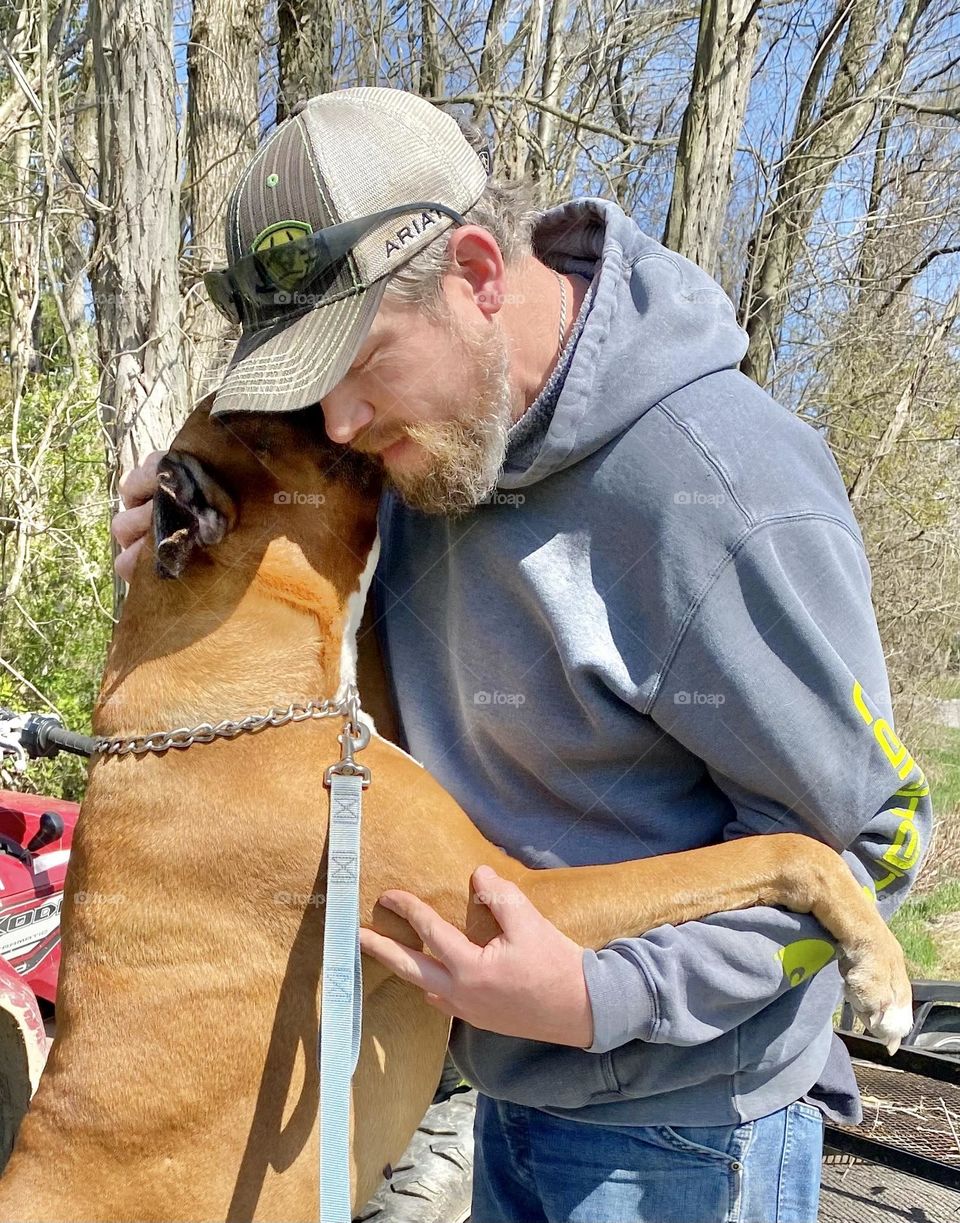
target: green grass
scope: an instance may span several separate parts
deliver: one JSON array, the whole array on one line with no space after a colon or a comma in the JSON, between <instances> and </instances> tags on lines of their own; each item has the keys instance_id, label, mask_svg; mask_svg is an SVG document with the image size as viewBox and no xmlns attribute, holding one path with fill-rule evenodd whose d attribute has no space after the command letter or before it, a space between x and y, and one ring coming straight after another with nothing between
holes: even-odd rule
<instances>
[{"instance_id":1,"label":"green grass","mask_svg":"<svg viewBox=\"0 0 960 1223\"><path fill-rule=\"evenodd\" d=\"M907 958L910 975L916 978L935 977L940 973L946 950L937 943L930 922L939 917L960 911L960 881L946 881L921 897L907 899L892 918L891 928L901 945Z\"/></svg>"},{"instance_id":2,"label":"green grass","mask_svg":"<svg viewBox=\"0 0 960 1223\"><path fill-rule=\"evenodd\" d=\"M913 978L960 979L960 939L955 922L937 922L942 918L960 912L960 882L955 877L956 847L960 841L960 729L932 726L924 729L915 750L928 778L937 826L936 845L921 874L919 895L911 895L892 918L891 926L907 957L910 974ZM953 695L945 678L943 696ZM950 677L949 682L954 684L960 696L960 681Z\"/></svg>"},{"instance_id":3,"label":"green grass","mask_svg":"<svg viewBox=\"0 0 960 1223\"><path fill-rule=\"evenodd\" d=\"M894 916L891 927L904 953L908 975L911 980L923 980L940 979L940 970L941 954L929 931L921 922L913 920L909 913L903 914L902 910L910 905L908 900Z\"/></svg>"},{"instance_id":4,"label":"green grass","mask_svg":"<svg viewBox=\"0 0 960 1223\"><path fill-rule=\"evenodd\" d=\"M917 752L930 783L934 810L938 819L948 819L960 816L960 729L938 726L929 728Z\"/></svg>"}]
</instances>

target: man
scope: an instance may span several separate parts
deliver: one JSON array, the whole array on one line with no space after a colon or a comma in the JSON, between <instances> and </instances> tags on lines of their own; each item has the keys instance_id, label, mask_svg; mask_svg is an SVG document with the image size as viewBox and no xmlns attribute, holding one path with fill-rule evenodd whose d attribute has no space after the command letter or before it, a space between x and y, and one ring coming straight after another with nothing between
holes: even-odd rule
<instances>
[{"instance_id":1,"label":"man","mask_svg":"<svg viewBox=\"0 0 960 1223\"><path fill-rule=\"evenodd\" d=\"M895 735L862 540L825 441L736 370L746 346L728 299L706 274L647 237L611 202L587 198L536 214L519 188L498 183L453 118L401 91L354 89L313 98L269 136L244 172L227 205L228 269L207 278L215 302L244 329L213 411L292 411L320 402L330 438L380 458L390 486L381 506L382 555L371 592L406 748L446 786L488 837L531 866L579 865L661 854L755 833L801 830L835 846L889 917L915 878L932 819L924 776ZM488 902L505 930L489 949L464 951L435 913L411 896L398 904L425 939L421 955L365 931L363 945L455 1018L450 1049L462 1073L479 1088L472 1223L812 1223L817 1213L823 1114L858 1120L859 1102L849 1062L830 1029L840 987L833 946L815 919L765 907L725 914L586 950L567 941L503 881L489 880ZM116 517L120 572L127 574L150 512L143 504ZM128 478L124 498L132 507L152 493L151 463Z\"/></svg>"}]
</instances>

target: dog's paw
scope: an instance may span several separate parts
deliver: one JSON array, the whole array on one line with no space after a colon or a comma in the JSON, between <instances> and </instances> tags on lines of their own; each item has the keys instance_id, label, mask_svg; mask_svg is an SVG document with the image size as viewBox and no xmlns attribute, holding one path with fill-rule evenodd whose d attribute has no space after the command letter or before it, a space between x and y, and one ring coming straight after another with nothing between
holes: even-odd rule
<instances>
[{"instance_id":1,"label":"dog's paw","mask_svg":"<svg viewBox=\"0 0 960 1223\"><path fill-rule=\"evenodd\" d=\"M893 935L885 929L883 938L877 943L866 944L853 953L840 955L840 967L844 977L845 994L869 1033L881 1041L892 1056L913 1025L912 993L901 949Z\"/></svg>"}]
</instances>

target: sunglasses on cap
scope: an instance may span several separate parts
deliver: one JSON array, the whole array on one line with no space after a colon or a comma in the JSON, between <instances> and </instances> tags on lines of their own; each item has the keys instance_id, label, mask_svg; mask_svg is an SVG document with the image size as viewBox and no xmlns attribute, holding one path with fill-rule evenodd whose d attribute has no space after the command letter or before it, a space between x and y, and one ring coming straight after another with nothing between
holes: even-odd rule
<instances>
[{"instance_id":1,"label":"sunglasses on cap","mask_svg":"<svg viewBox=\"0 0 960 1223\"><path fill-rule=\"evenodd\" d=\"M416 211L435 211L443 213L459 225L466 223L462 215L445 205L433 202L413 202L318 230L302 238L282 243L242 257L227 268L208 271L202 278L213 305L230 321L254 330L275 321L310 310L323 303L329 293L331 300L347 295L342 290L330 295L350 252L362 238L388 220ZM357 286L355 293L368 286Z\"/></svg>"}]
</instances>

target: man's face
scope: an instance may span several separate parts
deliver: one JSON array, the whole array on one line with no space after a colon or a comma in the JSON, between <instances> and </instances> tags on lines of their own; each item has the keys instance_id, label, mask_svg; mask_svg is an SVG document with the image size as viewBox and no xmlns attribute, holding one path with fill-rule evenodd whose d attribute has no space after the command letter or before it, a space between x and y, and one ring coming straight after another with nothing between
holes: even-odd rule
<instances>
[{"instance_id":1,"label":"man's face","mask_svg":"<svg viewBox=\"0 0 960 1223\"><path fill-rule=\"evenodd\" d=\"M464 323L454 311L446 307L442 321L435 321L416 308L384 301L350 371L322 402L328 436L363 453L378 455L384 466L386 480L407 504L426 513L457 515L475 507L495 486L506 449L506 434L512 422L512 397L508 378L509 360L507 346L497 321Z\"/></svg>"}]
</instances>

